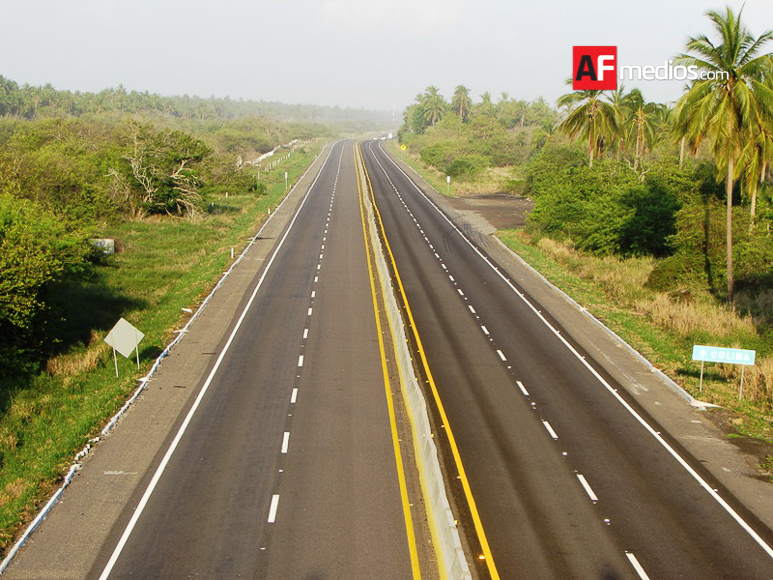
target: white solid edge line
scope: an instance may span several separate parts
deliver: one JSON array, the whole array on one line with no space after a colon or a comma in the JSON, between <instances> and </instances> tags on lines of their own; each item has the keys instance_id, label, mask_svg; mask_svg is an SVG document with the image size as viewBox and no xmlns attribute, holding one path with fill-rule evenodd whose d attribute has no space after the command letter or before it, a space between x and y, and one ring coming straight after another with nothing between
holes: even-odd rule
<instances>
[{"instance_id":1,"label":"white solid edge line","mask_svg":"<svg viewBox=\"0 0 773 580\"><path fill-rule=\"evenodd\" d=\"M710 486L662 436L645 421L643 417L624 400L609 384L550 323L512 283L467 237L445 214L393 160L381 150L384 155L396 169L405 176L418 192L461 237L471 248L511 289L559 339L570 351L618 401L700 485L752 538L769 556L773 559L773 550L753 528ZM382 169L386 173L378 158L374 155L375 159Z\"/></svg>"},{"instance_id":2,"label":"white solid edge line","mask_svg":"<svg viewBox=\"0 0 773 580\"><path fill-rule=\"evenodd\" d=\"M267 520L267 523L275 523L276 519L276 515L278 507L279 499L280 498L279 494L274 494L271 501L269 513Z\"/></svg>"},{"instance_id":3,"label":"white solid edge line","mask_svg":"<svg viewBox=\"0 0 773 580\"><path fill-rule=\"evenodd\" d=\"M330 158L334 145L304 197L288 227L273 253L234 328L210 373L165 455L162 460L134 512L99 579L103 580L107 579L139 519L163 473L220 366L251 306L269 270L290 232L309 196Z\"/></svg>"},{"instance_id":4,"label":"white solid edge line","mask_svg":"<svg viewBox=\"0 0 773 580\"><path fill-rule=\"evenodd\" d=\"M649 580L649 577L633 553L629 552L624 552L633 567L641 579L642 580Z\"/></svg>"},{"instance_id":5,"label":"white solid edge line","mask_svg":"<svg viewBox=\"0 0 773 580\"><path fill-rule=\"evenodd\" d=\"M593 502L597 502L598 498L595 494L592 489L583 475L578 473L576 474L578 479L582 485L587 494Z\"/></svg>"}]
</instances>

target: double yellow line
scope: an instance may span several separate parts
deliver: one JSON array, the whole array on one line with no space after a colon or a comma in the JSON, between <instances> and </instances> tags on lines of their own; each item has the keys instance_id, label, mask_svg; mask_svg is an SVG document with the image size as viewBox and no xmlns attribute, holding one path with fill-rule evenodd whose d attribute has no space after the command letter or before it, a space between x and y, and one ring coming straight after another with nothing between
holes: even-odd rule
<instances>
[{"instance_id":1,"label":"double yellow line","mask_svg":"<svg viewBox=\"0 0 773 580\"><path fill-rule=\"evenodd\" d=\"M356 177L361 218L374 311L382 365L383 377L396 465L403 512L409 549L413 580L421 580L421 575L417 547L405 477L404 469L397 428L390 382L387 365L386 355L376 293L376 289L370 254L370 246L362 198L362 191L358 172ZM355 144L354 153L355 168L357 166L357 158L358 144Z\"/></svg>"},{"instance_id":2,"label":"double yellow line","mask_svg":"<svg viewBox=\"0 0 773 580\"><path fill-rule=\"evenodd\" d=\"M359 143L356 143L356 150L364 173L367 179L369 194L392 268L402 300L417 347L426 376L444 427L463 489L486 565L492 580L499 580L499 576L482 524L457 445L430 369L418 331L404 289L390 245L385 232L379 209L376 204L371 181L365 165ZM374 308L375 306L375 289L371 271L371 284L374 294ZM365 218L363 214L363 227L367 245L367 234L365 234ZM360 200L361 215L363 211L362 201ZM385 381L389 379L385 368ZM358 180L358 191L362 194ZM412 523L409 531L412 536ZM380 328L377 314L377 324ZM391 406L391 393L389 398ZM381 341L380 329L379 340Z\"/></svg>"}]
</instances>

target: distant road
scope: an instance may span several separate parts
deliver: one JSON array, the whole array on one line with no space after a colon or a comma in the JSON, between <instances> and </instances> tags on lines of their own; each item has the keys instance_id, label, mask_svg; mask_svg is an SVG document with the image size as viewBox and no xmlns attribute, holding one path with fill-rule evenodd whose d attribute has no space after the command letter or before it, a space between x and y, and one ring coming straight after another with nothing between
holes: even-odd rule
<instances>
[{"instance_id":1,"label":"distant road","mask_svg":"<svg viewBox=\"0 0 773 580\"><path fill-rule=\"evenodd\" d=\"M336 143L291 226L225 355L151 493L142 488L113 531L89 577L93 578L264 578L269 579L412 578L412 566L391 435L357 193L352 142ZM140 517L131 517L146 498Z\"/></svg>"},{"instance_id":2,"label":"distant road","mask_svg":"<svg viewBox=\"0 0 773 580\"><path fill-rule=\"evenodd\" d=\"M467 476L494 563L477 560L481 575L498 574L500 578L557 579L773 579L772 532L728 498L706 471L659 428L618 384L614 383L545 313L534 299L526 295L438 211L374 141L361 146L374 193L437 388ZM468 536L476 536L469 513L463 518ZM466 503L458 481L454 490L460 506ZM457 473L449 453L444 460L453 476Z\"/></svg>"}]
</instances>

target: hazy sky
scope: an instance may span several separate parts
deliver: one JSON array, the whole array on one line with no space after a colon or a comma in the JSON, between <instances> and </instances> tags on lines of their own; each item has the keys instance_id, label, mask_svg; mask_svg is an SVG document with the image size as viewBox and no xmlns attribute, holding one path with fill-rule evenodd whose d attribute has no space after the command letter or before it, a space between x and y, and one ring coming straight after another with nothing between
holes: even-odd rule
<instances>
[{"instance_id":1,"label":"hazy sky","mask_svg":"<svg viewBox=\"0 0 773 580\"><path fill-rule=\"evenodd\" d=\"M0 74L23 84L52 84L59 89L94 91L123 84L127 89L170 95L183 94L347 106L400 111L430 84L437 85L448 99L458 83L469 87L476 101L485 90L498 99L501 92L528 100L543 96L552 103L568 89L563 82L570 76L572 45L618 45L618 64L659 65L683 50L687 36L713 32L705 11L710 9L741 8L743 1L651 0L643 1L593 0L268 0L1 0ZM744 21L755 37L773 27L773 0L745 0ZM670 101L679 97L681 82L651 81L640 86L647 100Z\"/></svg>"}]
</instances>

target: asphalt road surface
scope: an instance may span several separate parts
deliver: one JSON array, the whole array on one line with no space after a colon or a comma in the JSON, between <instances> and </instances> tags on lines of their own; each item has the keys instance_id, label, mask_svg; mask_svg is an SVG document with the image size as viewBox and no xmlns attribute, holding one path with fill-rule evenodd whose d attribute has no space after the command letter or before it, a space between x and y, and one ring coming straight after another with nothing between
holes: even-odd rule
<instances>
[{"instance_id":1,"label":"asphalt road surface","mask_svg":"<svg viewBox=\"0 0 773 580\"><path fill-rule=\"evenodd\" d=\"M352 142L339 142L334 148L290 226L238 329L224 347L222 359L184 423L186 429L159 456L159 470L151 470L106 543L90 578L256 578L317 580L339 578L412 578L412 563L390 427L358 199Z\"/></svg>"},{"instance_id":2,"label":"asphalt road surface","mask_svg":"<svg viewBox=\"0 0 773 580\"><path fill-rule=\"evenodd\" d=\"M771 533L718 486L696 460L689 456L616 384L522 291L430 202L374 141L361 145L373 191L438 392L452 431L492 558L478 562L478 572L504 578L553 579L773 579ZM470 513L462 518L468 535L475 536ZM446 453L445 462L454 476L454 460ZM457 484L455 494L461 506L466 504Z\"/></svg>"}]
</instances>

